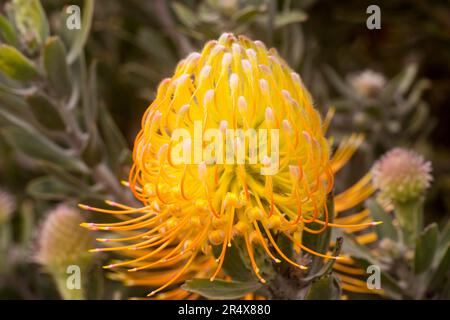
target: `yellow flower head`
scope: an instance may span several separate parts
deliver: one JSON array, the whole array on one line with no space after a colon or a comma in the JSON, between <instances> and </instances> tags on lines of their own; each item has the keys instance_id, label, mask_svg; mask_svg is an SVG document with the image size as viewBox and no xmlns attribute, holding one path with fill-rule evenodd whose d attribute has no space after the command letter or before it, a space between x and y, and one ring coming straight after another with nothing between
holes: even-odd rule
<instances>
[{"instance_id":1,"label":"yellow flower head","mask_svg":"<svg viewBox=\"0 0 450 320\"><path fill-rule=\"evenodd\" d=\"M314 108L310 96L299 77L273 49L268 50L262 42L226 33L217 40L208 42L200 53L193 53L179 63L173 76L162 81L155 98L143 117L141 130L135 140L132 168L129 179L129 187L144 206L136 209L109 202L120 211L110 211L82 206L86 209L133 216L116 224L85 224L92 228L127 233L126 237L107 240L125 242L122 246L97 250L145 250L146 253L108 267L132 267L132 271L157 269L175 262L182 266L167 282L151 294L158 292L174 283L190 270L200 255L210 255L212 245L220 248L216 266L210 275L211 281L219 274L228 248L236 237L243 237L255 275L264 283L254 256L254 246L260 246L273 261L279 263L281 258L301 269L307 268L288 258L276 244L273 236L281 232L293 242L296 249L323 256L304 246L301 241L303 232L319 233L334 224L328 222L326 199L333 186L333 173L346 162L347 153L342 153L333 163L330 157L329 146L319 114ZM341 210L349 208L348 197L340 201ZM323 226L320 230L309 228L311 222Z\"/></svg>"}]
</instances>

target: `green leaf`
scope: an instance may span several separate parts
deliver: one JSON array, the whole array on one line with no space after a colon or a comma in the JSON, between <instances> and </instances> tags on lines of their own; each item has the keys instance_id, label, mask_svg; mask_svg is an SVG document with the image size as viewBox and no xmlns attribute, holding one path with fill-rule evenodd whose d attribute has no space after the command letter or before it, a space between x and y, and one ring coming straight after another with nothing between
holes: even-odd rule
<instances>
[{"instance_id":1,"label":"green leaf","mask_svg":"<svg viewBox=\"0 0 450 320\"><path fill-rule=\"evenodd\" d=\"M12 147L24 153L32 159L37 160L45 160L59 165L67 169L82 172L86 171L84 164L72 156L67 150L63 149L37 132L26 130L16 127L8 127L1 131L4 138Z\"/></svg>"},{"instance_id":2,"label":"green leaf","mask_svg":"<svg viewBox=\"0 0 450 320\"><path fill-rule=\"evenodd\" d=\"M95 260L93 264L89 268L87 278L88 276L88 281L85 282L87 298L89 300L100 300L104 297L105 287L105 279L104 270L101 265L101 261Z\"/></svg>"},{"instance_id":3,"label":"green leaf","mask_svg":"<svg viewBox=\"0 0 450 320\"><path fill-rule=\"evenodd\" d=\"M248 23L252 21L256 18L260 16L265 11L260 8L253 6L248 6L234 13L231 19L237 24L243 24Z\"/></svg>"},{"instance_id":4,"label":"green leaf","mask_svg":"<svg viewBox=\"0 0 450 320\"><path fill-rule=\"evenodd\" d=\"M415 111L413 115L411 117L405 131L404 132L405 136L407 134L413 134L418 132L423 129L424 124L428 122L430 118L430 109L428 105L424 102L421 102L416 105L413 105Z\"/></svg>"},{"instance_id":5,"label":"green leaf","mask_svg":"<svg viewBox=\"0 0 450 320\"><path fill-rule=\"evenodd\" d=\"M256 276L253 275L252 269L248 260L247 256L247 251L242 249L245 244L241 236L233 239L232 246L227 248L227 249L223 265L222 267L226 274L230 276L234 280L246 282L256 280ZM213 246L213 252L216 257L219 257L222 247L223 246Z\"/></svg>"},{"instance_id":6,"label":"green leaf","mask_svg":"<svg viewBox=\"0 0 450 320\"><path fill-rule=\"evenodd\" d=\"M276 241L277 245L284 254L290 259L292 259L293 253L293 242L283 233L278 233ZM287 263L286 261L283 262Z\"/></svg>"},{"instance_id":7,"label":"green leaf","mask_svg":"<svg viewBox=\"0 0 450 320\"><path fill-rule=\"evenodd\" d=\"M343 233L344 240L343 251L349 254L353 257L361 258L366 260L370 262L372 264L379 264L374 256L371 252L369 248L363 245L359 244L353 235L345 233Z\"/></svg>"},{"instance_id":8,"label":"green leaf","mask_svg":"<svg viewBox=\"0 0 450 320\"><path fill-rule=\"evenodd\" d=\"M187 280L182 286L183 289L192 292L197 293L204 297L211 299L219 299L223 300L228 299L238 299L242 297L247 293L255 291L261 287L261 284L257 282L243 282L233 281L217 280L211 281L208 279L194 279L192 280Z\"/></svg>"},{"instance_id":9,"label":"green leaf","mask_svg":"<svg viewBox=\"0 0 450 320\"><path fill-rule=\"evenodd\" d=\"M40 123L49 128L55 130L61 130L65 129L65 125L58 112L56 107L53 104L47 97L40 93L34 93L26 98L27 103L31 106L31 110L34 116Z\"/></svg>"},{"instance_id":10,"label":"green leaf","mask_svg":"<svg viewBox=\"0 0 450 320\"><path fill-rule=\"evenodd\" d=\"M23 39L27 39L28 41L27 46L33 51L39 48L46 40L49 35L49 24L44 10L39 0L13 0L13 7L15 23Z\"/></svg>"},{"instance_id":11,"label":"green leaf","mask_svg":"<svg viewBox=\"0 0 450 320\"><path fill-rule=\"evenodd\" d=\"M81 156L84 161L88 166L93 167L97 165L102 161L103 157L103 145L101 140L97 132L97 128L89 133L87 143L82 152Z\"/></svg>"},{"instance_id":12,"label":"green leaf","mask_svg":"<svg viewBox=\"0 0 450 320\"><path fill-rule=\"evenodd\" d=\"M443 283L445 282L445 277L450 278L450 244L448 244L444 253L437 266L436 270L433 274L430 283L429 288L432 290L438 287Z\"/></svg>"},{"instance_id":13,"label":"green leaf","mask_svg":"<svg viewBox=\"0 0 450 320\"><path fill-rule=\"evenodd\" d=\"M450 244L450 220L448 220L445 226L441 232L439 238L438 245L435 256L435 261L441 261L442 258L446 252L447 248Z\"/></svg>"},{"instance_id":14,"label":"green leaf","mask_svg":"<svg viewBox=\"0 0 450 320\"><path fill-rule=\"evenodd\" d=\"M57 37L50 37L45 44L43 60L44 58L44 65L48 79L51 85L60 96L65 97L71 94L70 70L66 61L66 50L61 40Z\"/></svg>"},{"instance_id":15,"label":"green leaf","mask_svg":"<svg viewBox=\"0 0 450 320\"><path fill-rule=\"evenodd\" d=\"M400 115L404 116L409 113L416 108L417 104L421 102L422 97L425 91L431 88L431 81L427 79L422 79L418 81L417 81L413 87L412 86L411 91L407 99L407 100L398 107L398 111Z\"/></svg>"},{"instance_id":16,"label":"green leaf","mask_svg":"<svg viewBox=\"0 0 450 320\"><path fill-rule=\"evenodd\" d=\"M118 171L120 164L128 163L131 159L131 153L128 146L126 140L114 121L108 109L104 105L100 105L99 120L99 129L104 141L104 143L108 157L108 161L111 167Z\"/></svg>"},{"instance_id":17,"label":"green leaf","mask_svg":"<svg viewBox=\"0 0 450 320\"><path fill-rule=\"evenodd\" d=\"M275 18L274 24L275 28L281 28L289 24L295 23L299 23L304 22L308 19L308 15L303 11L297 10L290 10L290 11L277 14Z\"/></svg>"},{"instance_id":18,"label":"green leaf","mask_svg":"<svg viewBox=\"0 0 450 320\"><path fill-rule=\"evenodd\" d=\"M34 119L30 111L29 113L29 106L23 98L11 93L0 91L0 116L6 119L10 123L16 126L31 128L29 123Z\"/></svg>"},{"instance_id":19,"label":"green leaf","mask_svg":"<svg viewBox=\"0 0 450 320\"><path fill-rule=\"evenodd\" d=\"M23 249L28 249L30 242L33 238L36 221L35 220L35 211L32 199L26 199L21 205L19 214L20 216L20 241Z\"/></svg>"},{"instance_id":20,"label":"green leaf","mask_svg":"<svg viewBox=\"0 0 450 320\"><path fill-rule=\"evenodd\" d=\"M79 193L79 189L70 186L55 177L51 176L43 176L33 180L28 184L26 188L26 192L31 196L37 199L46 200L64 200L71 197L76 197Z\"/></svg>"},{"instance_id":21,"label":"green leaf","mask_svg":"<svg viewBox=\"0 0 450 320\"><path fill-rule=\"evenodd\" d=\"M38 72L32 61L25 57L23 54L13 47L5 44L0 44L0 71L9 77L16 80L22 81L26 81L30 80L34 78L38 75Z\"/></svg>"},{"instance_id":22,"label":"green leaf","mask_svg":"<svg viewBox=\"0 0 450 320\"><path fill-rule=\"evenodd\" d=\"M404 95L409 89L413 83L416 77L418 70L418 65L415 63L411 63L401 72L399 76L399 80L396 92L396 95Z\"/></svg>"},{"instance_id":23,"label":"green leaf","mask_svg":"<svg viewBox=\"0 0 450 320\"><path fill-rule=\"evenodd\" d=\"M89 69L89 75L87 83L83 90L83 113L88 136L87 143L82 153L82 158L90 167L94 167L102 161L104 152L103 151L103 142L99 134L97 125L98 109L97 86L97 79L96 68L97 64L94 60Z\"/></svg>"},{"instance_id":24,"label":"green leaf","mask_svg":"<svg viewBox=\"0 0 450 320\"><path fill-rule=\"evenodd\" d=\"M45 172L54 177L58 179L63 183L67 185L72 186L77 189L81 191L85 191L88 187L81 177L76 176L65 170L59 166L47 161L39 161L39 167Z\"/></svg>"},{"instance_id":25,"label":"green leaf","mask_svg":"<svg viewBox=\"0 0 450 320\"><path fill-rule=\"evenodd\" d=\"M436 251L438 236L438 227L436 223L433 223L425 228L425 230L421 233L416 241L414 268L415 273L419 274L427 270L431 264L433 260L434 255Z\"/></svg>"},{"instance_id":26,"label":"green leaf","mask_svg":"<svg viewBox=\"0 0 450 320\"><path fill-rule=\"evenodd\" d=\"M85 85L83 88L83 106L85 125L89 133L93 131L97 128L97 121L99 104L98 100L97 83L97 62L93 61L89 68L88 77Z\"/></svg>"},{"instance_id":27,"label":"green leaf","mask_svg":"<svg viewBox=\"0 0 450 320\"><path fill-rule=\"evenodd\" d=\"M367 206L375 222L376 221L381 221L382 223L374 228L377 234L379 239L383 239L388 238L394 241L398 241L398 234L396 229L393 224L393 217L382 208L375 200L370 200L367 202Z\"/></svg>"},{"instance_id":28,"label":"green leaf","mask_svg":"<svg viewBox=\"0 0 450 320\"><path fill-rule=\"evenodd\" d=\"M328 251L330 245L331 233L332 228L328 228L318 235L316 234L311 234L307 232L304 232L302 238L303 244L307 247L317 252L324 254ZM314 273L318 271L322 268L324 259L320 257L316 256L312 256L312 262L309 269L309 273ZM334 199L333 195L330 195L327 200L327 206L328 210L329 222L332 223L334 219ZM318 230L323 228L323 226L317 223L312 223L308 225L309 229Z\"/></svg>"},{"instance_id":29,"label":"green leaf","mask_svg":"<svg viewBox=\"0 0 450 320\"><path fill-rule=\"evenodd\" d=\"M18 43L17 37L14 28L5 16L1 15L0 16L0 34L4 42L12 46L16 47Z\"/></svg>"},{"instance_id":30,"label":"green leaf","mask_svg":"<svg viewBox=\"0 0 450 320\"><path fill-rule=\"evenodd\" d=\"M307 282L313 281L319 278L329 275L332 271L333 266L336 261L335 259L329 259L322 267L319 271L307 277L301 279L301 281L306 283ZM341 237L336 239L336 243L332 253L332 256L336 257L340 254L343 244L343 238Z\"/></svg>"},{"instance_id":31,"label":"green leaf","mask_svg":"<svg viewBox=\"0 0 450 320\"><path fill-rule=\"evenodd\" d=\"M336 90L341 94L348 99L355 101L359 101L361 99L360 98L356 92L356 91L351 88L338 74L334 69L329 66L325 66L324 71L325 75Z\"/></svg>"},{"instance_id":32,"label":"green leaf","mask_svg":"<svg viewBox=\"0 0 450 320\"><path fill-rule=\"evenodd\" d=\"M178 19L186 26L191 28L195 26L198 22L198 21L195 14L190 8L183 4L179 2L173 2L172 5L173 10Z\"/></svg>"},{"instance_id":33,"label":"green leaf","mask_svg":"<svg viewBox=\"0 0 450 320\"><path fill-rule=\"evenodd\" d=\"M76 60L82 51L87 40L90 32L94 10L94 0L85 0L82 10L82 14L81 29L79 30L71 30L71 32L76 32L72 46L69 53L67 57L67 61L70 65Z\"/></svg>"},{"instance_id":34,"label":"green leaf","mask_svg":"<svg viewBox=\"0 0 450 320\"><path fill-rule=\"evenodd\" d=\"M305 300L340 300L341 294L341 290L340 283L337 277L333 275L329 275L322 278L312 283L305 297Z\"/></svg>"}]
</instances>

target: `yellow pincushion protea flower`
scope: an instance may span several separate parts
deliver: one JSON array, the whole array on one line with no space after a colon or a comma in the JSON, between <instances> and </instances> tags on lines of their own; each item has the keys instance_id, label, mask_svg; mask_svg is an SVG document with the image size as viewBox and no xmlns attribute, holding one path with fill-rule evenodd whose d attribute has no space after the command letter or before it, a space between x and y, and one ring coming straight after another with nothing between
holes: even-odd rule
<instances>
[{"instance_id":1,"label":"yellow pincushion protea flower","mask_svg":"<svg viewBox=\"0 0 450 320\"><path fill-rule=\"evenodd\" d=\"M294 266L304 270L308 268L287 257L274 241L274 235L282 233L294 243L294 249L327 258L340 259L313 251L302 243L302 232L318 234L329 228L342 225L330 223L326 204L327 194L332 190L334 172L344 164L348 155L344 150L331 161L329 145L324 133L327 122L323 123L299 77L279 56L274 49L267 50L263 43L226 33L216 41L207 42L201 53L193 53L179 63L173 76L161 82L155 99L143 116L141 130L136 138L133 155L133 164L128 184L134 194L143 204L143 208L134 208L108 201L116 210L97 209L82 205L84 209L130 216L121 222L108 224L83 224L89 228L117 232L124 237L98 240L122 245L95 250L108 251L142 252L129 259L106 267L111 268L124 267L133 272L141 270L150 271L176 265L176 272L163 284L149 295L158 293L183 278L203 256L211 256L211 246L220 246L220 252L210 276L213 281L221 271L227 250L238 236L243 238L254 273L259 280L264 283L254 255L254 246L261 246L267 255L277 264L283 259ZM336 197L337 211L343 211L362 201L371 191L362 194L357 191L368 187L370 176L345 193ZM321 224L320 230L309 228L310 223ZM349 228L375 224L371 222L358 226L345 226Z\"/></svg>"}]
</instances>

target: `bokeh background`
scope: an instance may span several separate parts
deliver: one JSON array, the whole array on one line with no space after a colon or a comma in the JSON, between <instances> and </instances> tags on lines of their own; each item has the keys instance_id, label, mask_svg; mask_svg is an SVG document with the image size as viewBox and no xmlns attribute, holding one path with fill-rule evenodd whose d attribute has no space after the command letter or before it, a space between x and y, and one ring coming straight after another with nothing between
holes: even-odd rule
<instances>
[{"instance_id":1,"label":"bokeh background","mask_svg":"<svg viewBox=\"0 0 450 320\"><path fill-rule=\"evenodd\" d=\"M12 196L15 209L9 218L8 238L2 230L0 298L33 299L59 298L58 293L50 278L36 261L35 256L39 228L49 211L62 202L73 205L81 201L96 202L106 197L123 198L129 197L114 180L127 179L133 140L139 129L141 116L154 97L158 83L172 73L178 61L192 51L200 50L206 41L217 38L224 32L244 34L275 48L301 76L323 117L331 106L337 110L329 131L337 141L350 132L365 133L365 143L337 183L337 189L365 173L382 154L396 146L414 149L432 162L434 180L426 202L425 220L445 224L450 212L450 2L446 0L335 1L317 0L175 0L96 0L92 21L83 48L85 53L73 83L87 84L80 87L82 105L94 105L81 129L89 133L90 149L80 155L67 153L88 167L81 174L66 168L64 163L20 143L17 132L10 132L11 119L4 115L10 113L27 122L27 113L14 109L34 102L22 91L33 86L51 97L54 93L47 80L39 78L28 84L12 83L0 76L0 126L0 188ZM78 4L84 13L87 4L83 1L42 0L42 4L49 22L51 34L58 34L69 49L71 37L64 28L64 11L67 5ZM120 298L138 294L135 289L124 289L118 284L104 279L100 265L108 257L100 257L94 273L98 291L92 290L90 298ZM20 46L31 60L40 61L42 53L34 47L33 32L25 29ZM381 7L381 30L370 30L366 27L367 7L375 3ZM72 150L64 141L64 128L51 128L52 132L45 137L61 138L60 146ZM0 11L5 16L11 13L11 2L1 0ZM106 163L107 171L96 171L100 163ZM11 85L16 92L4 91L4 85ZM84 108L76 116L87 115Z\"/></svg>"}]
</instances>

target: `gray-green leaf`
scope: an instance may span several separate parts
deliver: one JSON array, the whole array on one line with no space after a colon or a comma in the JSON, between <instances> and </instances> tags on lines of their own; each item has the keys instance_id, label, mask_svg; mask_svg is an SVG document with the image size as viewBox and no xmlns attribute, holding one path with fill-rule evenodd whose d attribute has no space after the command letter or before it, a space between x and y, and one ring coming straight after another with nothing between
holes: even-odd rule
<instances>
[{"instance_id":1,"label":"gray-green leaf","mask_svg":"<svg viewBox=\"0 0 450 320\"><path fill-rule=\"evenodd\" d=\"M241 246L245 245L241 238L235 238L231 247L227 248L225 259L222 267L226 274L233 278L235 280L246 282L249 281L255 281L257 277L253 275L251 267L249 262L245 255L247 254L246 251L241 249ZM213 251L217 258L220 254L221 250L221 246L214 246Z\"/></svg>"},{"instance_id":2,"label":"gray-green leaf","mask_svg":"<svg viewBox=\"0 0 450 320\"><path fill-rule=\"evenodd\" d=\"M436 223L434 223L425 228L425 229L416 240L415 258L414 265L414 270L417 275L427 270L431 264L433 260L434 255L436 251L438 236L438 228Z\"/></svg>"},{"instance_id":3,"label":"gray-green leaf","mask_svg":"<svg viewBox=\"0 0 450 320\"><path fill-rule=\"evenodd\" d=\"M59 95L64 97L69 95L71 93L70 72L68 65L66 61L66 50L61 40L57 37L52 37L47 40L45 45L44 52L44 65L48 79L51 85Z\"/></svg>"},{"instance_id":4,"label":"gray-green leaf","mask_svg":"<svg viewBox=\"0 0 450 320\"><path fill-rule=\"evenodd\" d=\"M381 221L382 223L374 228L377 234L379 239L383 239L388 238L394 241L398 241L398 235L396 230L393 224L393 220L392 216L383 209L375 200L370 200L367 202L367 206L372 216L375 221Z\"/></svg>"},{"instance_id":5,"label":"gray-green leaf","mask_svg":"<svg viewBox=\"0 0 450 320\"><path fill-rule=\"evenodd\" d=\"M280 13L276 15L274 23L275 28L280 28L293 23L298 23L306 21L308 19L308 15L304 12L299 10L291 10L291 11Z\"/></svg>"},{"instance_id":6,"label":"gray-green leaf","mask_svg":"<svg viewBox=\"0 0 450 320\"><path fill-rule=\"evenodd\" d=\"M49 35L49 24L44 10L39 0L13 0L13 7L15 23L23 39L27 39L28 41L27 45L29 49L34 50L38 49L46 40Z\"/></svg>"},{"instance_id":7,"label":"gray-green leaf","mask_svg":"<svg viewBox=\"0 0 450 320\"><path fill-rule=\"evenodd\" d=\"M233 281L217 280L211 281L208 279L194 279L192 280L187 280L185 284L183 284L182 288L188 291L200 294L202 296L211 299L238 299L242 297L247 293L252 292L260 288L261 284L257 282L241 282Z\"/></svg>"},{"instance_id":8,"label":"gray-green leaf","mask_svg":"<svg viewBox=\"0 0 450 320\"><path fill-rule=\"evenodd\" d=\"M27 103L31 106L31 109L34 116L39 122L48 128L55 130L62 130L66 127L57 110L57 109L49 99L40 93L34 93L26 98Z\"/></svg>"},{"instance_id":9,"label":"gray-green leaf","mask_svg":"<svg viewBox=\"0 0 450 320\"><path fill-rule=\"evenodd\" d=\"M9 77L16 80L23 81L27 81L32 79L38 75L38 71L32 61L25 57L23 54L13 47L5 44L0 44L0 71Z\"/></svg>"},{"instance_id":10,"label":"gray-green leaf","mask_svg":"<svg viewBox=\"0 0 450 320\"><path fill-rule=\"evenodd\" d=\"M445 279L445 277L450 277L450 245L447 245L447 246L441 259L439 262L435 272L434 273L431 279L429 289L433 289L437 287L443 283Z\"/></svg>"},{"instance_id":11,"label":"gray-green leaf","mask_svg":"<svg viewBox=\"0 0 450 320\"><path fill-rule=\"evenodd\" d=\"M0 15L0 34L3 41L10 45L15 46L17 46L18 42L17 37L15 31L13 27L6 17L2 15Z\"/></svg>"},{"instance_id":12,"label":"gray-green leaf","mask_svg":"<svg viewBox=\"0 0 450 320\"><path fill-rule=\"evenodd\" d=\"M359 244L353 235L349 234L343 233L344 240L343 251L349 254L353 257L361 258L366 260L370 262L372 264L379 264L374 256L371 252L366 246Z\"/></svg>"},{"instance_id":13,"label":"gray-green leaf","mask_svg":"<svg viewBox=\"0 0 450 320\"><path fill-rule=\"evenodd\" d=\"M63 182L55 177L51 176L43 176L33 180L28 184L26 189L27 193L36 199L49 200L63 200L72 197L76 197L79 193L79 189L78 189Z\"/></svg>"},{"instance_id":14,"label":"gray-green leaf","mask_svg":"<svg viewBox=\"0 0 450 320\"><path fill-rule=\"evenodd\" d=\"M83 49L89 35L94 11L94 0L85 0L83 5L82 12L81 30L72 30L69 32L76 32L76 36L74 37L74 41L71 48L67 58L68 63L71 64L75 61Z\"/></svg>"},{"instance_id":15,"label":"gray-green leaf","mask_svg":"<svg viewBox=\"0 0 450 320\"><path fill-rule=\"evenodd\" d=\"M84 172L86 171L84 164L69 154L68 152L37 132L33 132L16 127L9 127L2 130L1 132L6 141L14 148L24 153L32 159L39 160L45 160L59 165L67 169Z\"/></svg>"},{"instance_id":16,"label":"gray-green leaf","mask_svg":"<svg viewBox=\"0 0 450 320\"><path fill-rule=\"evenodd\" d=\"M312 283L305 297L305 300L339 300L341 296L341 289L339 280L333 275L329 275L331 276L326 276Z\"/></svg>"},{"instance_id":17,"label":"gray-green leaf","mask_svg":"<svg viewBox=\"0 0 450 320\"><path fill-rule=\"evenodd\" d=\"M197 19L195 14L194 13L190 8L183 4L178 2L173 2L172 5L173 10L177 17L185 26L193 28L198 22L198 19Z\"/></svg>"}]
</instances>

